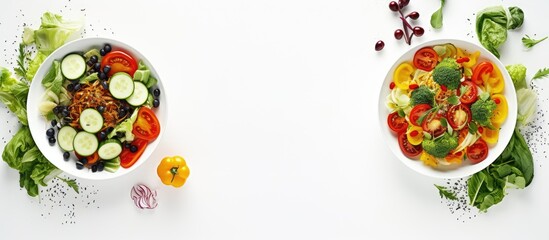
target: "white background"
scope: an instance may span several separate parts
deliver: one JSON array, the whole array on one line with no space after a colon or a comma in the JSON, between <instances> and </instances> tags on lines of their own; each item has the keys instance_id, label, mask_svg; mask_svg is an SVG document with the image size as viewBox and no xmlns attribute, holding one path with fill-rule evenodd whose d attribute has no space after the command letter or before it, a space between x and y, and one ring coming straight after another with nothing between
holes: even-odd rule
<instances>
[{"instance_id":1,"label":"white background","mask_svg":"<svg viewBox=\"0 0 549 240\"><path fill-rule=\"evenodd\" d=\"M378 95L385 74L396 59L410 47L392 36L401 21L387 8L389 1L357 0L232 0L136 1L10 1L2 1L0 52L0 66L14 66L16 44L20 39L23 23L36 28L43 12L50 11L67 16L82 16L86 22L85 36L113 37L128 43L146 55L159 73L166 89L162 96L169 104L169 120L161 143L149 160L137 170L118 179L99 182L79 179L83 194L70 193L58 203L42 193L41 198L32 198L19 188L19 174L0 161L0 239L145 239L338 239L397 239L401 238L458 239L488 237L492 239L548 239L549 233L547 226L549 174L546 163L546 145L534 139L531 144L539 146L535 154L535 179L526 190L511 190L501 203L480 214L474 209L453 211L439 196L433 184L447 184L445 180L424 177L404 166L384 144L377 119ZM519 6L525 11L525 25L518 31L511 31L501 52L503 64L524 63L528 68L529 79L540 67L548 67L549 40L528 51L523 48L520 39L524 34L540 37L549 35L545 11L549 5L547 1L447 1L444 11L444 27L434 31L429 24L430 15L439 7L440 0L412 0L404 12L418 11L422 16L414 23L426 28L425 36L412 39L412 45L439 38L458 38L478 43L474 29L475 12L492 5ZM192 174L186 185L179 189L163 186L156 175L156 166L163 156L180 155L187 159ZM143 183L158 191L159 206L153 210L137 210L129 196L131 187L137 183ZM0 150L17 128L16 120L1 105ZM540 90L540 104L545 104L548 94L542 90L547 80L540 80L536 88ZM381 38L387 44L382 52L374 52L374 43ZM535 126L542 132L548 127L540 113Z\"/></svg>"}]
</instances>

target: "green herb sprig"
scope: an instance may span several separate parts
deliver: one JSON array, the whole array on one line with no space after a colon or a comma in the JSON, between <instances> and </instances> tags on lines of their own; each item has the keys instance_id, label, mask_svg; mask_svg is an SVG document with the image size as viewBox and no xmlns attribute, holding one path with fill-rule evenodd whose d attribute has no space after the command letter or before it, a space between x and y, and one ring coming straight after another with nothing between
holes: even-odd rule
<instances>
[{"instance_id":1,"label":"green herb sprig","mask_svg":"<svg viewBox=\"0 0 549 240\"><path fill-rule=\"evenodd\" d=\"M547 39L548 38L547 36L543 38L537 40L530 37L531 36L525 35L522 39L522 41L523 45L527 48L531 48L537 44Z\"/></svg>"},{"instance_id":2,"label":"green herb sprig","mask_svg":"<svg viewBox=\"0 0 549 240\"><path fill-rule=\"evenodd\" d=\"M541 68L543 69L539 69L536 73L532 79L532 80L544 78L548 76L549 76L549 68Z\"/></svg>"}]
</instances>

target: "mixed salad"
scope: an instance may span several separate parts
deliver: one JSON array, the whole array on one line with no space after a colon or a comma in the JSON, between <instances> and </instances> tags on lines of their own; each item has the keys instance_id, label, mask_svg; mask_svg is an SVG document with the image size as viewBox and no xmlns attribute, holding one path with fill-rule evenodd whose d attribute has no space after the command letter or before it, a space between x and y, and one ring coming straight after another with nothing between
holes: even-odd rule
<instances>
[{"instance_id":1,"label":"mixed salad","mask_svg":"<svg viewBox=\"0 0 549 240\"><path fill-rule=\"evenodd\" d=\"M44 100L40 103L39 112L52 124L45 133L52 147L57 144L63 151L63 157L67 162L74 158L76 169L88 168L93 172L107 171L114 172L120 167L129 168L138 160L149 142L155 140L160 134L160 124L152 108L159 107L160 90L156 87L157 79L151 75L150 69L140 60L139 61L123 50L115 50L109 43L99 48L90 49L85 52L69 53L60 60L54 60L50 69L41 82L45 90Z\"/></svg>"},{"instance_id":2,"label":"mixed salad","mask_svg":"<svg viewBox=\"0 0 549 240\"><path fill-rule=\"evenodd\" d=\"M453 166L461 165L465 160L474 165L486 159L490 148L498 142L500 126L506 120L508 112L507 100L503 94L505 85L501 71L496 65L489 61L483 59L478 51L470 53L449 43L421 48L416 52L412 61L401 63L395 70L393 74L393 81L389 84L390 93L387 97L386 105L391 111L387 118L387 123L389 127L397 136L400 148L404 155L412 159L419 159L425 164L432 167Z\"/></svg>"}]
</instances>

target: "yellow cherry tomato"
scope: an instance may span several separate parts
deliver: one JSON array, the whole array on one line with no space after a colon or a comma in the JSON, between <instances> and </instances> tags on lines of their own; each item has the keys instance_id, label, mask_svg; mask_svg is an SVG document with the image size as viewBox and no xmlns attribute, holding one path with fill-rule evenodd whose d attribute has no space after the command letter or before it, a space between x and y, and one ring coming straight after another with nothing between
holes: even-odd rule
<instances>
[{"instance_id":1,"label":"yellow cherry tomato","mask_svg":"<svg viewBox=\"0 0 549 240\"><path fill-rule=\"evenodd\" d=\"M499 124L497 124L493 123L493 125L494 129L486 128L488 127L483 128L482 132L481 137L487 144L496 144L498 140L499 136L500 127Z\"/></svg>"},{"instance_id":2,"label":"yellow cherry tomato","mask_svg":"<svg viewBox=\"0 0 549 240\"><path fill-rule=\"evenodd\" d=\"M157 168L157 173L161 180L164 184L169 185L176 187L180 187L184 185L190 173L190 171L185 161L182 157L178 156L171 157L167 157L163 158Z\"/></svg>"},{"instance_id":3,"label":"yellow cherry tomato","mask_svg":"<svg viewBox=\"0 0 549 240\"><path fill-rule=\"evenodd\" d=\"M505 121L508 115L508 104L504 95L500 94L494 94L491 96L492 100L496 103L496 109L494 109L491 119L492 124L495 125L497 124L498 126Z\"/></svg>"},{"instance_id":4,"label":"yellow cherry tomato","mask_svg":"<svg viewBox=\"0 0 549 240\"><path fill-rule=\"evenodd\" d=\"M423 139L423 130L421 127L413 125L411 125L411 127L407 130L406 135L407 133L407 141L413 145L418 145L422 143Z\"/></svg>"},{"instance_id":5,"label":"yellow cherry tomato","mask_svg":"<svg viewBox=\"0 0 549 240\"><path fill-rule=\"evenodd\" d=\"M411 63L407 62L403 62L405 63L400 64L396 69L393 76L393 80L398 88L402 90L408 90L412 79L413 79L413 76L415 69Z\"/></svg>"},{"instance_id":6,"label":"yellow cherry tomato","mask_svg":"<svg viewBox=\"0 0 549 240\"><path fill-rule=\"evenodd\" d=\"M434 167L438 166L438 163L434 156L433 156L429 154L424 151L421 154L420 159L424 164L429 166Z\"/></svg>"},{"instance_id":7,"label":"yellow cherry tomato","mask_svg":"<svg viewBox=\"0 0 549 240\"><path fill-rule=\"evenodd\" d=\"M505 86L503 77L500 70L499 69L494 63L493 65L493 69L489 76L483 77L485 86L487 86L487 90L491 93L499 93L503 92L504 86Z\"/></svg>"}]
</instances>

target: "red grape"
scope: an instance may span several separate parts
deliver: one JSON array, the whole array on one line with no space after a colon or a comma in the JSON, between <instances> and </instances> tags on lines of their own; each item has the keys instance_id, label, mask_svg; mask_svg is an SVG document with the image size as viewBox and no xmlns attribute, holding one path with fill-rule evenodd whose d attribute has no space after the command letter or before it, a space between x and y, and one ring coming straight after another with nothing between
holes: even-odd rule
<instances>
[{"instance_id":1,"label":"red grape","mask_svg":"<svg viewBox=\"0 0 549 240\"><path fill-rule=\"evenodd\" d=\"M419 14L417 11L413 11L415 12L411 12L410 14L407 15L412 19L415 20L419 18L420 15Z\"/></svg>"},{"instance_id":2,"label":"red grape","mask_svg":"<svg viewBox=\"0 0 549 240\"><path fill-rule=\"evenodd\" d=\"M390 10L395 12L399 10L399 4L398 6L397 2L393 1L391 1L389 5Z\"/></svg>"},{"instance_id":3,"label":"red grape","mask_svg":"<svg viewBox=\"0 0 549 240\"><path fill-rule=\"evenodd\" d=\"M399 0L398 3L398 4L401 9L408 5L409 4L409 0Z\"/></svg>"},{"instance_id":4,"label":"red grape","mask_svg":"<svg viewBox=\"0 0 549 240\"><path fill-rule=\"evenodd\" d=\"M394 36L397 40L399 40L403 37L404 33L402 29L397 29L396 31L395 29Z\"/></svg>"},{"instance_id":5,"label":"red grape","mask_svg":"<svg viewBox=\"0 0 549 240\"><path fill-rule=\"evenodd\" d=\"M413 28L413 34L418 37L422 36L424 33L424 29L421 27L416 26L416 27Z\"/></svg>"},{"instance_id":6,"label":"red grape","mask_svg":"<svg viewBox=\"0 0 549 240\"><path fill-rule=\"evenodd\" d=\"M384 47L385 44L384 43L382 40L378 40L380 41L376 42L375 46L375 50L377 51L381 51Z\"/></svg>"}]
</instances>

